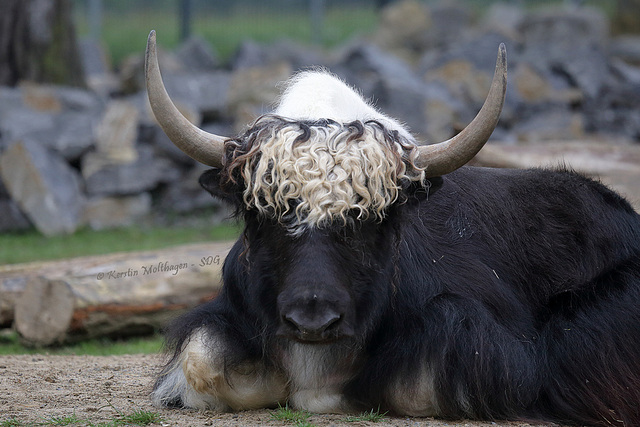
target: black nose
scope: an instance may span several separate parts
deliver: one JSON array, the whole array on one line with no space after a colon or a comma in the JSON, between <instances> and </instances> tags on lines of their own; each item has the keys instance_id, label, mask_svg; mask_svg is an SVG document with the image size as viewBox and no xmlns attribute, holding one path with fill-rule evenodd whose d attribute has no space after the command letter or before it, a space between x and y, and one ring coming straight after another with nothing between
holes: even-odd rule
<instances>
[{"instance_id":1,"label":"black nose","mask_svg":"<svg viewBox=\"0 0 640 427\"><path fill-rule=\"evenodd\" d=\"M335 330L343 317L331 309L327 309L320 311L315 310L311 313L307 310L295 309L283 316L284 321L293 329L297 332L298 339L309 341L318 341L328 339L331 335L331 331Z\"/></svg>"}]
</instances>

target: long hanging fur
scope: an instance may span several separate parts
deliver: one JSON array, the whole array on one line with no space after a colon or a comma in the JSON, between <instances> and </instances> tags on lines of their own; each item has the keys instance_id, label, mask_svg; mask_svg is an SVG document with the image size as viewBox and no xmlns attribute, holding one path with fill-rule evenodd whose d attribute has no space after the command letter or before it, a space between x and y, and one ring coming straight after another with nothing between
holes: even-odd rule
<instances>
[{"instance_id":1,"label":"long hanging fur","mask_svg":"<svg viewBox=\"0 0 640 427\"><path fill-rule=\"evenodd\" d=\"M415 143L404 127L376 111L340 82L323 73L302 75L286 90L278 115L262 117L244 134L227 142L224 169L205 172L200 183L210 192L234 205L246 228L224 263L222 294L179 319L167 330L171 359L155 384L153 398L157 405L234 410L284 405L320 412L358 412L377 408L399 415L484 419L531 419L579 425L632 427L640 425L640 217L622 197L595 181L566 170L505 170L464 167L442 178L424 179L421 171L411 165ZM331 340L310 343L277 334L287 320L281 311L284 300L300 301L300 295L312 295L346 307L339 320L351 331Z\"/></svg>"}]
</instances>

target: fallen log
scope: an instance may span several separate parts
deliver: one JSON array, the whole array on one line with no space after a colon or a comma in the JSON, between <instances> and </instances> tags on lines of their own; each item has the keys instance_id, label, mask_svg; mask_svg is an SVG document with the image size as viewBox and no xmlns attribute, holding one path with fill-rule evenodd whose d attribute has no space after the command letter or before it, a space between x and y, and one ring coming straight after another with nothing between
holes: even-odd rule
<instances>
[{"instance_id":1,"label":"fallen log","mask_svg":"<svg viewBox=\"0 0 640 427\"><path fill-rule=\"evenodd\" d=\"M12 277L14 285L20 277L22 290L15 295L14 326L24 344L32 346L45 346L72 342L102 336L118 337L145 334L163 327L173 317L215 296L220 288L220 276L222 263L232 243L181 246L161 251L119 254L102 257L91 257L48 263L34 268L14 268L11 273L4 272L5 284Z\"/></svg>"}]
</instances>

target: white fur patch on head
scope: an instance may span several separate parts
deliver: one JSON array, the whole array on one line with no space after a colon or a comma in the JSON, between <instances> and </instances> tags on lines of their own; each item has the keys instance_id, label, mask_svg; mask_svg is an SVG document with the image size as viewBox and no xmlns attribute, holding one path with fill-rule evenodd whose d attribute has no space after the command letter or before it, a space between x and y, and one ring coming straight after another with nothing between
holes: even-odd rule
<instances>
[{"instance_id":1,"label":"white fur patch on head","mask_svg":"<svg viewBox=\"0 0 640 427\"><path fill-rule=\"evenodd\" d=\"M356 219L361 220L369 218L383 220L387 208L397 200L401 190L400 180L413 181L424 180L423 171L413 167L411 159L415 146L395 132L387 129L378 122L354 122L343 124L328 120L313 122L294 122L275 116L264 116L243 137L231 142L236 144L236 158L241 163L236 165L241 171L245 186L243 198L247 208L255 208L262 214L275 218L287 226L293 234L310 227L321 227L334 223L345 225Z\"/></svg>"}]
</instances>

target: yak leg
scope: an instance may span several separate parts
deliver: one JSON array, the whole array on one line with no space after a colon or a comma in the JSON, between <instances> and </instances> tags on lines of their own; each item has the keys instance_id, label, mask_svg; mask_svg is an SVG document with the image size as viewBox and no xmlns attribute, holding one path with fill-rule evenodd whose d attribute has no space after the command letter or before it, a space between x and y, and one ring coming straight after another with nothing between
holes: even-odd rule
<instances>
[{"instance_id":1,"label":"yak leg","mask_svg":"<svg viewBox=\"0 0 640 427\"><path fill-rule=\"evenodd\" d=\"M225 368L224 355L227 349L223 338L213 336L210 332L200 329L194 331L180 353L172 361L158 380L152 394L152 401L158 406L177 406L196 409L210 409L221 411L255 409L274 406L287 399L287 389L286 382L280 374L272 369L267 369L262 362L245 362L231 368Z\"/></svg>"}]
</instances>

